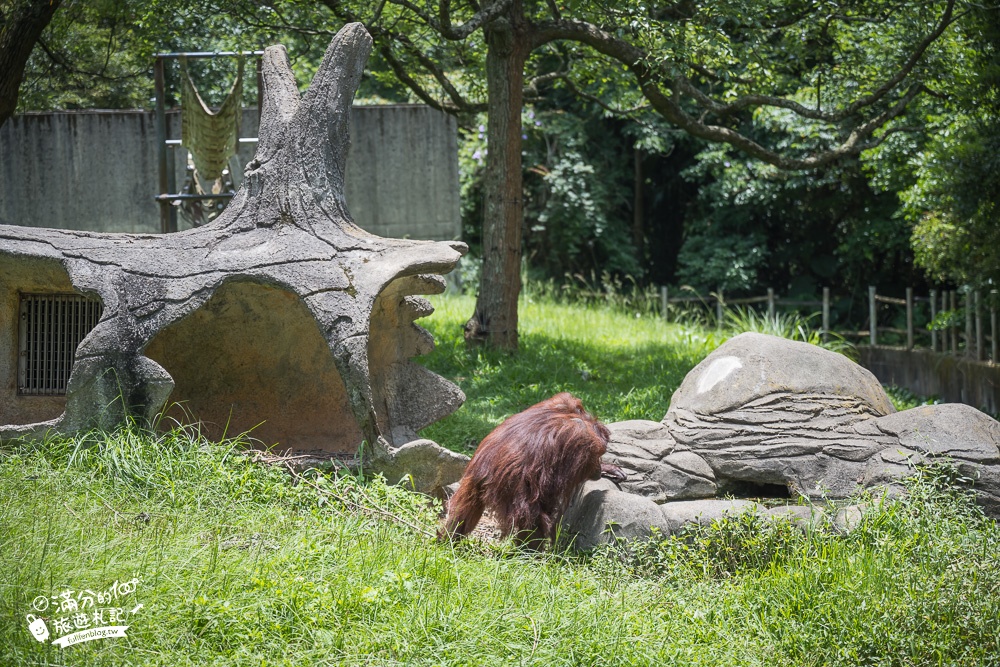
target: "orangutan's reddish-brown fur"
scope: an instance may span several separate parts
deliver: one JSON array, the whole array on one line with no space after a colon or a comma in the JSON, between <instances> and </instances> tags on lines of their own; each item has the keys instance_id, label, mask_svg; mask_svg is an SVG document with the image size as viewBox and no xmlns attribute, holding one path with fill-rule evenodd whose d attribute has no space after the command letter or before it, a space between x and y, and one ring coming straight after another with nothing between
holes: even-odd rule
<instances>
[{"instance_id":1,"label":"orangutan's reddish-brown fur","mask_svg":"<svg viewBox=\"0 0 1000 667\"><path fill-rule=\"evenodd\" d=\"M553 542L558 524L577 488L587 479L597 479L603 474L620 482L626 477L618 467L600 462L611 434L606 426L584 410L580 400L568 393L560 393L505 420L482 441L462 477L459 489L447 504L447 516L438 537L467 535L474 529L486 509L493 511L504 536L513 534L517 542L538 546L544 538Z\"/></svg>"}]
</instances>

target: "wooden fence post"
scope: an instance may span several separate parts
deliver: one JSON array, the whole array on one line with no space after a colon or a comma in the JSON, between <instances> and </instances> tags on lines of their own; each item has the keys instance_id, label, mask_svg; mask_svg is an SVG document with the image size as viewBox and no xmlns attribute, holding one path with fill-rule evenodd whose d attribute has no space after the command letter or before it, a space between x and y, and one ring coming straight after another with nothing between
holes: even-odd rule
<instances>
[{"instance_id":1,"label":"wooden fence post","mask_svg":"<svg viewBox=\"0 0 1000 667\"><path fill-rule=\"evenodd\" d=\"M985 350L983 335L982 319L980 309L981 293L977 290L973 292L974 315L975 321L975 357L977 361L983 361Z\"/></svg>"},{"instance_id":2,"label":"wooden fence post","mask_svg":"<svg viewBox=\"0 0 1000 667\"><path fill-rule=\"evenodd\" d=\"M907 338L907 350L912 350L914 346L913 309L913 287L906 287L906 316Z\"/></svg>"},{"instance_id":3,"label":"wooden fence post","mask_svg":"<svg viewBox=\"0 0 1000 667\"><path fill-rule=\"evenodd\" d=\"M661 299L661 314L664 321L668 321L668 289L666 286L662 286L660 295Z\"/></svg>"},{"instance_id":4,"label":"wooden fence post","mask_svg":"<svg viewBox=\"0 0 1000 667\"><path fill-rule=\"evenodd\" d=\"M770 287L767 290L767 306L768 318L773 320L775 317L775 304L774 289Z\"/></svg>"},{"instance_id":5,"label":"wooden fence post","mask_svg":"<svg viewBox=\"0 0 1000 667\"><path fill-rule=\"evenodd\" d=\"M822 320L822 324L821 341L826 342L828 337L828 333L830 328L830 289L824 286L823 291Z\"/></svg>"},{"instance_id":6,"label":"wooden fence post","mask_svg":"<svg viewBox=\"0 0 1000 667\"><path fill-rule=\"evenodd\" d=\"M937 297L937 291L933 289L929 290L930 311L932 326L930 334L931 334L931 350L935 352L937 351L937 330L933 327L933 323L936 317L937 307L936 299Z\"/></svg>"},{"instance_id":7,"label":"wooden fence post","mask_svg":"<svg viewBox=\"0 0 1000 667\"><path fill-rule=\"evenodd\" d=\"M996 297L997 291L995 290L990 292L993 296L990 307L991 319L991 360L994 364L998 363L998 351L997 328L997 320Z\"/></svg>"},{"instance_id":8,"label":"wooden fence post","mask_svg":"<svg viewBox=\"0 0 1000 667\"><path fill-rule=\"evenodd\" d=\"M965 333L965 357L971 357L973 353L973 316L971 304L972 293L970 288L966 285L964 303L966 320Z\"/></svg>"},{"instance_id":9,"label":"wooden fence post","mask_svg":"<svg viewBox=\"0 0 1000 667\"><path fill-rule=\"evenodd\" d=\"M950 327L951 347L951 353L957 356L958 352L958 328L954 324ZM954 316L954 312L957 311L957 296L955 290L950 290L949 293L950 309Z\"/></svg>"},{"instance_id":10,"label":"wooden fence post","mask_svg":"<svg viewBox=\"0 0 1000 667\"><path fill-rule=\"evenodd\" d=\"M870 337L870 344L874 347L877 343L877 318L876 295L876 286L869 286L869 295Z\"/></svg>"}]
</instances>

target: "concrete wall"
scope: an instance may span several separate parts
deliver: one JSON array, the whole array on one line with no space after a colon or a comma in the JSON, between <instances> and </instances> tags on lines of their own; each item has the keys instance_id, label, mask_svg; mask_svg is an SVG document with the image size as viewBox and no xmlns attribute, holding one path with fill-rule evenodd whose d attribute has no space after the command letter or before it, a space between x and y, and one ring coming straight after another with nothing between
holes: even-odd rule
<instances>
[{"instance_id":1,"label":"concrete wall","mask_svg":"<svg viewBox=\"0 0 1000 667\"><path fill-rule=\"evenodd\" d=\"M0 222L29 226L117 232L156 233L160 231L159 208L153 198L158 192L156 131L153 111L87 111L83 112L34 113L13 117L0 128ZM380 236L446 240L458 238L461 232L457 154L457 128L454 118L425 106L413 105L355 107L352 120L352 147L348 160L345 197L356 223ZM243 137L257 136L257 113L254 109L244 111ZM168 113L169 138L179 138L179 112ZM174 164L178 188L183 181L183 150L177 149ZM241 165L253 157L255 144L241 148Z\"/></svg>"},{"instance_id":2,"label":"concrete wall","mask_svg":"<svg viewBox=\"0 0 1000 667\"><path fill-rule=\"evenodd\" d=\"M977 362L926 350L908 350L881 346L858 346L860 364L871 371L882 383L900 386L922 396L938 396L946 402L955 402L967 404L990 414L1000 413L1000 366L985 362Z\"/></svg>"}]
</instances>

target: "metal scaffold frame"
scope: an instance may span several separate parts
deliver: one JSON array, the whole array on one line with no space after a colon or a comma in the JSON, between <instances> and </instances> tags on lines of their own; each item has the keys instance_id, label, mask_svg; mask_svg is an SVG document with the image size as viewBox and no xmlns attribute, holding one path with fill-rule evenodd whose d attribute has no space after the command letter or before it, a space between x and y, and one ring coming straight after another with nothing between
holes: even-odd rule
<instances>
[{"instance_id":1,"label":"metal scaffold frame","mask_svg":"<svg viewBox=\"0 0 1000 667\"><path fill-rule=\"evenodd\" d=\"M158 173L158 194L155 198L160 208L160 223L161 233L177 232L177 212L173 202L185 200L208 199L229 199L233 193L203 194L185 194L177 192L172 149L181 148L181 139L170 139L167 135L165 100L165 61L183 58L198 59L225 57L254 56L256 60L257 104L259 110L263 85L261 71L261 57L265 51L177 52L155 54L154 80L156 105L155 110L157 141ZM238 144L254 144L258 141L257 137L239 137Z\"/></svg>"}]
</instances>

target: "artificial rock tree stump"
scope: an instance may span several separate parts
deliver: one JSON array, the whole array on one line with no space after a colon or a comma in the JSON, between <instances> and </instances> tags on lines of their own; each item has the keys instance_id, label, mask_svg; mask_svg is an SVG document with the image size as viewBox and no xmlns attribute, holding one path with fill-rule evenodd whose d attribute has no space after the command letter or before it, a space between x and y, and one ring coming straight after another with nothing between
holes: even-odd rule
<instances>
[{"instance_id":1,"label":"artificial rock tree stump","mask_svg":"<svg viewBox=\"0 0 1000 667\"><path fill-rule=\"evenodd\" d=\"M432 336L412 321L433 311L421 295L443 291L443 275L453 269L467 248L463 243L385 239L366 232L352 222L343 197L352 100L371 48L371 38L360 24L350 24L334 37L306 95L300 96L283 46L268 47L262 60L263 91L258 151L246 168L244 182L223 214L207 226L168 235L106 234L0 225L0 327L6 328L0 350L0 372L8 370L0 422L0 439L114 426L132 417L148 422L171 402L178 419L198 418L211 435L234 434L255 427L250 436L298 449L353 455L361 442L392 476L407 474L408 460L436 485L460 472L465 460L416 437L416 430L456 410L465 399L459 388L410 361L433 348ZM100 299L104 313L77 349L64 399L19 396L15 386L19 293L78 293Z\"/></svg>"}]
</instances>

